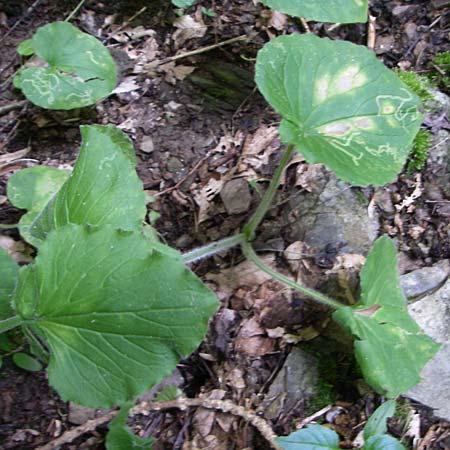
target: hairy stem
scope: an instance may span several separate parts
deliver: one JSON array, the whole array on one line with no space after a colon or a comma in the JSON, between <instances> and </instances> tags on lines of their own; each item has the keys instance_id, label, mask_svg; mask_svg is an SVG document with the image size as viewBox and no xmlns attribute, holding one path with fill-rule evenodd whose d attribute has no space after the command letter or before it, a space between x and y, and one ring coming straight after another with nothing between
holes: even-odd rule
<instances>
[{"instance_id":1,"label":"hairy stem","mask_svg":"<svg viewBox=\"0 0 450 450\"><path fill-rule=\"evenodd\" d=\"M183 255L183 260L185 264L188 264L215 254L233 247L237 245L241 244L245 241L245 237L243 233L211 243L188 252Z\"/></svg>"},{"instance_id":2,"label":"hairy stem","mask_svg":"<svg viewBox=\"0 0 450 450\"><path fill-rule=\"evenodd\" d=\"M247 259L251 261L260 269L279 281L291 288L303 293L317 302L325 305L337 310L346 307L337 301L326 296L310 288L308 288L297 283L276 271L262 262L253 249L250 243L244 242L242 245L243 252Z\"/></svg>"},{"instance_id":3,"label":"hairy stem","mask_svg":"<svg viewBox=\"0 0 450 450\"><path fill-rule=\"evenodd\" d=\"M270 182L269 186L256 210L248 222L244 227L243 232L247 241L251 241L254 237L255 231L256 229L263 219L273 200L280 182L283 172L291 158L295 148L293 144L290 144L283 155L281 160Z\"/></svg>"},{"instance_id":4,"label":"hairy stem","mask_svg":"<svg viewBox=\"0 0 450 450\"><path fill-rule=\"evenodd\" d=\"M10 330L19 326L23 323L23 319L18 316L14 316L1 321L0 322L0 333L2 333Z\"/></svg>"}]
</instances>

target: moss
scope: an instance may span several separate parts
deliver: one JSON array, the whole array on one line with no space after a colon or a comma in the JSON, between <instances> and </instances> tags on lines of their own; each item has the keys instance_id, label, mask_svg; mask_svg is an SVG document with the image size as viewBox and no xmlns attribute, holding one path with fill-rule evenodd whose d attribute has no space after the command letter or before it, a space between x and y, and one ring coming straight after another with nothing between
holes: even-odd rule
<instances>
[{"instance_id":1,"label":"moss","mask_svg":"<svg viewBox=\"0 0 450 450\"><path fill-rule=\"evenodd\" d=\"M409 161L407 165L407 173L423 169L427 159L428 151L430 147L431 141L432 136L430 132L426 130L420 130L414 139Z\"/></svg>"},{"instance_id":2,"label":"moss","mask_svg":"<svg viewBox=\"0 0 450 450\"><path fill-rule=\"evenodd\" d=\"M441 88L446 89L450 89L450 52L448 51L436 54L432 61L428 64L431 71L429 75L429 79Z\"/></svg>"},{"instance_id":3,"label":"moss","mask_svg":"<svg viewBox=\"0 0 450 450\"><path fill-rule=\"evenodd\" d=\"M428 90L432 85L427 77L421 76L417 74L412 71L406 71L396 70L396 72L399 77L412 91L416 93L424 104L428 101L433 100L433 97Z\"/></svg>"}]
</instances>

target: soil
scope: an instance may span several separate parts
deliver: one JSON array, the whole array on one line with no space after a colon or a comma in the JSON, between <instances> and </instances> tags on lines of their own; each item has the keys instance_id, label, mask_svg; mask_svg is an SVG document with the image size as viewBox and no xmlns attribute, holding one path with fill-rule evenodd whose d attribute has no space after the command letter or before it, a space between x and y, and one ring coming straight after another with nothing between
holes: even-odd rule
<instances>
[{"instance_id":1,"label":"soil","mask_svg":"<svg viewBox=\"0 0 450 450\"><path fill-rule=\"evenodd\" d=\"M115 124L132 137L139 160L138 171L146 189L155 199L150 208L160 214L154 224L164 241L183 251L235 233L247 220L251 211L228 215L220 196L204 192L213 179L223 184L239 165L243 148L261 128L274 125L279 119L255 90L252 80L255 54L270 37L283 33L304 32L300 21L289 19L277 25L266 10L248 0L204 0L186 11L208 26L204 36L183 41L172 26L177 17L169 1L87 1L72 21L77 27L98 37L109 47L120 67L120 81L133 81L142 88L115 94L94 107L68 112L45 111L28 103L0 117L0 152L3 156L28 148L26 156L0 167L0 223L17 223L23 211L15 209L6 199L6 182L15 170L37 164L63 167L75 161L80 143L79 124ZM191 269L213 286L225 306L216 316L200 349L179 365L180 386L189 397L214 395L257 410L293 345L267 336L266 330L282 326L291 333L310 327L322 330L328 312L293 294L286 309L278 306L286 302L280 284L262 281L258 289L228 284L217 275L243 261L237 250L196 263ZM430 61L436 53L449 50L450 12L445 2L422 0L372 0L371 13L375 18L377 53L387 66L428 74ZM74 426L68 419L68 407L46 383L45 372L29 373L17 368L6 356L0 375L0 448L5 449L33 449ZM154 449L266 449L268 444L246 422L221 414L204 417L197 408L182 412L173 410L132 419L134 432L159 439ZM380 230L394 236L404 250L404 271L432 264L450 257L448 192L430 188L423 192L419 206L394 214L390 208L379 208ZM331 349L328 358L339 361L334 371L324 375L330 394L321 404L303 404L278 415L271 423L276 433L289 434L295 419L303 418L331 402L342 412L332 424L349 446L380 399L355 388L359 375L350 356L339 349ZM14 0L0 2L1 62L0 107L23 99L9 81L21 62L15 48L23 40L31 37L36 28L52 21L64 20L78 2ZM296 194L295 164L290 167L281 193L260 231L256 247L279 255L292 242L282 210L286 200ZM363 45L367 43L367 24L333 26L310 22L311 31L320 36L344 39ZM421 436L434 435L427 449L450 449L447 425L416 404L421 416ZM151 66L151 62L243 35L249 39L181 60L177 65ZM386 188L388 203L399 203L416 188L418 172L403 173L396 182ZM317 284L326 277L324 259L336 256L325 249L307 249ZM235 341L252 319L261 330L251 351L239 349ZM103 448L104 427L62 448ZM278 152L274 151L251 173L260 181L270 178L277 163ZM421 182L432 186L436 168L429 167L421 173ZM392 434L403 437L402 421L391 421ZM20 241L17 231L5 229L1 235ZM252 208L260 198L257 188L250 188ZM375 191L362 188L361 196L370 201ZM287 263L279 256L273 262L287 270ZM200 5L215 12L215 17L202 14ZM448 128L448 121L442 120L433 132ZM319 350L321 341L311 341L311 351ZM210 421L209 429L199 427L202 420Z\"/></svg>"}]
</instances>

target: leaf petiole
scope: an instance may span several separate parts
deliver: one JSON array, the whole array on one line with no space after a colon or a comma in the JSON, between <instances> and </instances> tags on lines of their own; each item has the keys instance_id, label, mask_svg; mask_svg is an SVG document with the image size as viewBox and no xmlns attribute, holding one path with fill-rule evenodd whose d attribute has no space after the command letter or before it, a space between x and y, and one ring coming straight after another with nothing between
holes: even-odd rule
<instances>
[{"instance_id":1,"label":"leaf petiole","mask_svg":"<svg viewBox=\"0 0 450 450\"><path fill-rule=\"evenodd\" d=\"M244 226L243 231L247 241L251 241L253 239L256 229L263 219L272 202L278 188L282 174L283 174L284 170L289 162L295 149L294 145L290 144L282 156L281 160L274 173L273 177L270 182L269 186L256 210L246 225Z\"/></svg>"},{"instance_id":2,"label":"leaf petiole","mask_svg":"<svg viewBox=\"0 0 450 450\"><path fill-rule=\"evenodd\" d=\"M246 258L254 263L258 268L289 287L298 291L308 296L318 302L337 310L347 307L346 306L333 299L330 298L310 288L300 285L289 278L281 274L265 264L257 255L253 249L250 243L246 242L242 244L242 250Z\"/></svg>"},{"instance_id":3,"label":"leaf petiole","mask_svg":"<svg viewBox=\"0 0 450 450\"><path fill-rule=\"evenodd\" d=\"M1 321L0 322L0 333L2 333L8 331L21 325L25 322L24 321L20 316L14 316Z\"/></svg>"}]
</instances>

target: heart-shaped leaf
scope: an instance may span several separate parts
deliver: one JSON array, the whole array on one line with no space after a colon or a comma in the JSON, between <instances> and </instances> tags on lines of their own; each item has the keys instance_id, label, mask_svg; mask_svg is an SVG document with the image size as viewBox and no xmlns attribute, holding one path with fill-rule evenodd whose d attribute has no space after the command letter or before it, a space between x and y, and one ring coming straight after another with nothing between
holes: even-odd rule
<instances>
[{"instance_id":1,"label":"heart-shaped leaf","mask_svg":"<svg viewBox=\"0 0 450 450\"><path fill-rule=\"evenodd\" d=\"M405 447L398 441L394 438L390 436L386 435L377 435L369 438L365 444L362 450L405 450Z\"/></svg>"},{"instance_id":2,"label":"heart-shaped leaf","mask_svg":"<svg viewBox=\"0 0 450 450\"><path fill-rule=\"evenodd\" d=\"M285 437L279 437L275 439L280 447L285 450L339 450L339 437L334 431L320 425L311 425L306 428L296 431Z\"/></svg>"},{"instance_id":3,"label":"heart-shaped leaf","mask_svg":"<svg viewBox=\"0 0 450 450\"><path fill-rule=\"evenodd\" d=\"M369 254L361 273L361 300L357 305L340 309L333 314L333 318L356 337L355 348L356 357L367 382L380 394L393 398L405 392L420 381L420 373L423 367L441 347L424 334L407 312L406 299L400 287L395 246L389 238L383 236L377 240Z\"/></svg>"},{"instance_id":4,"label":"heart-shaped leaf","mask_svg":"<svg viewBox=\"0 0 450 450\"><path fill-rule=\"evenodd\" d=\"M309 34L281 36L268 42L258 54L256 68L256 81L260 90L266 99L283 117L280 128L281 139L286 143L294 144L310 163L324 163L340 177L354 185L382 185L393 180L401 169L405 161L413 139L419 128L422 117L418 110L420 101L395 74L378 61L373 53L364 47L341 41L334 41Z\"/></svg>"},{"instance_id":5,"label":"heart-shaped leaf","mask_svg":"<svg viewBox=\"0 0 450 450\"><path fill-rule=\"evenodd\" d=\"M37 212L33 210L21 223L21 231L34 246L39 246L50 231L70 223L98 226L106 224L125 230L139 230L146 214L145 197L142 185L135 171L135 156L132 143L126 135L114 126L81 126L83 142L80 153L71 175L45 207Z\"/></svg>"},{"instance_id":6,"label":"heart-shaped leaf","mask_svg":"<svg viewBox=\"0 0 450 450\"><path fill-rule=\"evenodd\" d=\"M180 359L190 353L198 346L206 331L209 318L217 306L216 297L181 263L181 255L175 258L154 249L140 233L119 231L107 226L96 229L79 225L67 225L50 233L39 249L39 255L33 264L21 269L17 288L14 295L14 303L17 313L25 322L25 328L38 335L49 346L51 354L48 369L49 381L63 399L91 407L109 407L122 404L140 395L173 371Z\"/></svg>"},{"instance_id":7,"label":"heart-shaped leaf","mask_svg":"<svg viewBox=\"0 0 450 450\"><path fill-rule=\"evenodd\" d=\"M79 30L68 22L53 22L38 29L32 39L26 41L19 46L19 53L29 55L33 53L38 57L48 63L48 67L29 67L21 69L14 79L14 85L22 90L23 94L33 103L43 108L67 110L91 105L110 94L116 85L117 80L116 67L114 61L106 47L94 37Z\"/></svg>"},{"instance_id":8,"label":"heart-shaped leaf","mask_svg":"<svg viewBox=\"0 0 450 450\"><path fill-rule=\"evenodd\" d=\"M17 279L19 268L15 262L4 249L0 247L0 320L4 319L12 315L13 312L11 306L11 296L15 287Z\"/></svg>"},{"instance_id":9,"label":"heart-shaped leaf","mask_svg":"<svg viewBox=\"0 0 450 450\"><path fill-rule=\"evenodd\" d=\"M150 450L152 449L151 445L154 441L153 437L144 439L132 433L127 423L129 409L134 405L131 403L123 406L116 417L108 426L109 430L106 439L105 445L107 450Z\"/></svg>"},{"instance_id":10,"label":"heart-shaped leaf","mask_svg":"<svg viewBox=\"0 0 450 450\"><path fill-rule=\"evenodd\" d=\"M396 404L394 400L388 400L377 408L371 416L367 422L364 428L364 438L366 441L371 437L377 435L386 433L387 429L387 419L393 416L395 412Z\"/></svg>"},{"instance_id":11,"label":"heart-shaped leaf","mask_svg":"<svg viewBox=\"0 0 450 450\"><path fill-rule=\"evenodd\" d=\"M323 22L349 23L362 22L367 22L368 0L335 0L331 2L328 0L259 0L264 4L279 11L293 16L302 17L311 20Z\"/></svg>"}]
</instances>

